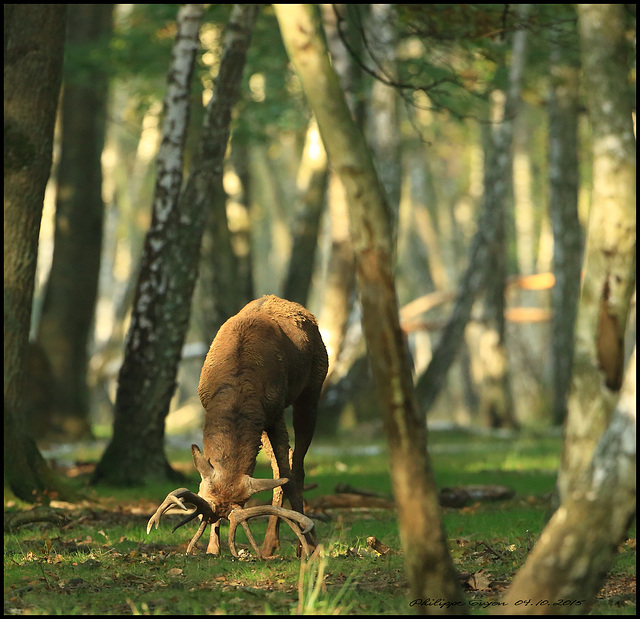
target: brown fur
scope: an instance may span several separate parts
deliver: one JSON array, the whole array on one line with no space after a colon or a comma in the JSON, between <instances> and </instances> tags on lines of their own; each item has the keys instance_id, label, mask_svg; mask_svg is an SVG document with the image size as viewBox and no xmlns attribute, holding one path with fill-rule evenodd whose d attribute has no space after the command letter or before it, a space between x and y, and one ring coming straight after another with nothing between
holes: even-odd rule
<instances>
[{"instance_id":1,"label":"brown fur","mask_svg":"<svg viewBox=\"0 0 640 619\"><path fill-rule=\"evenodd\" d=\"M314 432L319 394L328 368L327 353L313 315L300 305L271 295L253 301L224 323L212 343L202 369L198 392L206 412L203 435L204 462L198 464L199 458L194 451L194 461L203 478L199 494L217 507L217 513L223 517L236 505L242 506L249 496L245 475L252 476L261 442L262 432L266 431L274 450L281 476L290 479L283 489L293 509L302 513L303 460ZM289 446L283 410L293 404L293 416L296 439L292 470L289 469Z\"/></svg>"}]
</instances>

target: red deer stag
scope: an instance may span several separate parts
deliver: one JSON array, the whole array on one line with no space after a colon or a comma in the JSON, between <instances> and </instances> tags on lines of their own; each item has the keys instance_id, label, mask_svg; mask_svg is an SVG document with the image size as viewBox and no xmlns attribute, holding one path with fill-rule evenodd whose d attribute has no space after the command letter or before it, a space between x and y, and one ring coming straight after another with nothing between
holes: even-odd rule
<instances>
[{"instance_id":1,"label":"red deer stag","mask_svg":"<svg viewBox=\"0 0 640 619\"><path fill-rule=\"evenodd\" d=\"M229 520L229 544L232 554L236 557L235 534L237 525L242 524L253 547L260 558L270 556L279 545L278 531L279 519L283 520L294 530L307 556L316 541L312 522L303 512L304 459L314 433L318 400L328 366L327 353L313 315L300 305L271 295L253 301L224 323L212 343L202 368L198 391L205 413L202 453L196 444L192 446L194 464L202 479L197 495L184 487L171 492L147 523L147 533L159 524L162 515L174 506L187 510L185 502L197 508L172 530L200 516L200 525L186 552L191 553L207 526L212 525L207 553L218 554L220 550L219 528L222 517ZM271 516L262 552L257 546L246 521L261 514ZM261 441L271 459L274 479L252 478ZM244 504L252 494L274 489L273 505L244 508ZM292 404L295 445L291 461L288 434L283 411ZM282 508L282 490L293 508Z\"/></svg>"}]
</instances>

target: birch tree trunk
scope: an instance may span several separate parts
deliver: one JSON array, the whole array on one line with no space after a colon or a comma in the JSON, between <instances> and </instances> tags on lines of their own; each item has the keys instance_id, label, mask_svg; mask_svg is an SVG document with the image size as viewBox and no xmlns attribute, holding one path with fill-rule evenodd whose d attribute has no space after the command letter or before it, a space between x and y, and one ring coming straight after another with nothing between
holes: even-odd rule
<instances>
[{"instance_id":1,"label":"birch tree trunk","mask_svg":"<svg viewBox=\"0 0 640 619\"><path fill-rule=\"evenodd\" d=\"M38 241L45 189L51 168L54 129L62 72L67 6L58 4L42 5L15 4L4 6L4 182L4 478L7 485L20 499L31 502L49 499L58 488L56 480L28 432L28 420L24 419L26 393L30 388L26 368L28 343L38 248Z\"/></svg>"},{"instance_id":2,"label":"birch tree trunk","mask_svg":"<svg viewBox=\"0 0 640 619\"><path fill-rule=\"evenodd\" d=\"M337 77L331 66L325 45L314 22L312 5L274 5L285 45L315 116L332 165L342 181L348 198L351 234L355 253L359 292L363 313L363 327L367 341L373 373L384 411L384 422L390 450L390 467L408 578L414 598L440 597L460 605L455 612L465 611L462 593L447 549L430 462L426 450L426 429L413 392L411 372L399 320L391 261L392 253L390 210L363 136L352 119ZM452 612L451 608L429 607L438 612Z\"/></svg>"},{"instance_id":3,"label":"birch tree trunk","mask_svg":"<svg viewBox=\"0 0 640 619\"><path fill-rule=\"evenodd\" d=\"M585 256L585 272L577 316L573 378L566 425L564 447L558 479L558 486L561 502L569 497L577 481L590 462L596 445L609 423L621 387L624 364L624 338L636 272L636 164L632 114L633 103L627 76L627 60L623 5L578 5L582 63L593 139L593 187Z\"/></svg>"},{"instance_id":4,"label":"birch tree trunk","mask_svg":"<svg viewBox=\"0 0 640 619\"><path fill-rule=\"evenodd\" d=\"M180 10L179 31L174 48L176 62L170 71L170 87L166 101L168 107L177 104L182 111L168 109L163 142L158 163L159 169L152 224L147 237L123 366L120 372L113 438L95 472L93 481L127 485L144 483L148 479L166 479L177 475L168 464L164 451L164 423L175 387L176 372L189 320L192 295L196 280L205 217L219 183L228 140L231 111L239 95L241 79L252 28L260 5L234 5L226 32L219 72L214 84L213 95L207 107L198 152L188 181L178 200L175 192L180 190L182 150L190 79L197 43L197 36L203 5L187 5Z\"/></svg>"}]
</instances>

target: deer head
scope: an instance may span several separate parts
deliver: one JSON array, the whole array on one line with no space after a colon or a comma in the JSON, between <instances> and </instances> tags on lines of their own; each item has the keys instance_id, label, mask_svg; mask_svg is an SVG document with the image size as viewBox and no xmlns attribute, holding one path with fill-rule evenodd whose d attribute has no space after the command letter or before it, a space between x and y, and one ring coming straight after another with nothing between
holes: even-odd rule
<instances>
[{"instance_id":1,"label":"deer head","mask_svg":"<svg viewBox=\"0 0 640 619\"><path fill-rule=\"evenodd\" d=\"M165 500L158 508L148 522L147 534L159 525L162 515L171 509L177 507L187 511L186 503L193 505L196 509L174 527L172 532L199 516L201 520L200 527L190 542L186 554L191 553L208 525L215 526L223 518L229 520L229 547L234 556L238 556L235 546L235 536L238 524L242 525L252 546L261 559L262 555L248 526L247 520L260 516L269 515L277 516L285 521L296 534L306 555L310 554L304 535L313 528L313 521L299 512L274 506L261 506L244 509L244 504L249 497L258 492L272 490L287 483L288 478L270 479L258 479L244 474L232 485L223 472L216 470L202 453L196 444L191 446L195 468L202 475L198 495L185 488L180 488L168 494ZM300 524L302 532L294 523Z\"/></svg>"}]
</instances>

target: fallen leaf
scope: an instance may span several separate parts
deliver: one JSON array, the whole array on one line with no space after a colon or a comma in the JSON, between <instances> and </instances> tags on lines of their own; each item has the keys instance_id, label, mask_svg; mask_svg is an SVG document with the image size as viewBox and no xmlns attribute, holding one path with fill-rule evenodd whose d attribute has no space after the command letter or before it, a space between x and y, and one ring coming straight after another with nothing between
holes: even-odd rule
<instances>
[{"instance_id":1,"label":"fallen leaf","mask_svg":"<svg viewBox=\"0 0 640 619\"><path fill-rule=\"evenodd\" d=\"M488 576L484 570L479 570L479 571L471 575L467 581L467 585L473 590L483 590L489 588L490 583L492 582L492 578L488 577Z\"/></svg>"}]
</instances>

